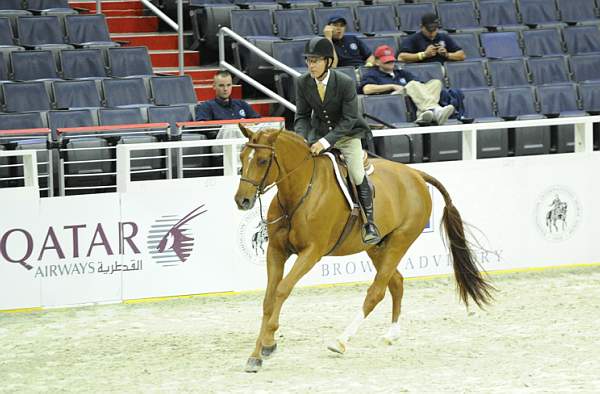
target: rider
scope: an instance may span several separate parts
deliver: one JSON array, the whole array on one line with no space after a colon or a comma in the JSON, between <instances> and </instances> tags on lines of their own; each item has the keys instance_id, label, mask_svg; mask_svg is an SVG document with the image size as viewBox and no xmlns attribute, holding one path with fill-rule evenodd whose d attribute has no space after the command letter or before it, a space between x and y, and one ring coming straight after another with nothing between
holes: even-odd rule
<instances>
[{"instance_id":1,"label":"rider","mask_svg":"<svg viewBox=\"0 0 600 394\"><path fill-rule=\"evenodd\" d=\"M558 194L555 194L554 200L551 202L550 207L552 207L553 211L554 209L558 209L562 206L562 202L559 197Z\"/></svg>"},{"instance_id":2,"label":"rider","mask_svg":"<svg viewBox=\"0 0 600 394\"><path fill-rule=\"evenodd\" d=\"M301 135L309 142L312 154L317 155L331 147L339 148L347 162L349 174L358 191L359 199L367 220L362 233L363 241L368 244L378 244L381 240L379 232L374 223L373 197L363 165L363 153L360 139L370 131L368 125L358 112L357 97L355 83L348 76L331 68L334 56L332 43L325 38L316 37L307 42L304 54L309 71L299 78L296 87L296 112L294 126L295 132Z\"/></svg>"}]
</instances>

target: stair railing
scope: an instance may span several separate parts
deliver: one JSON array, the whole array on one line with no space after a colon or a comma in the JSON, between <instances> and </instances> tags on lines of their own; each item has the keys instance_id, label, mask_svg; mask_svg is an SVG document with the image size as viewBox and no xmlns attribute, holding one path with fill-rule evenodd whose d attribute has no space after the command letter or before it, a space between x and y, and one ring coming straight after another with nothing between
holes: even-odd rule
<instances>
[{"instance_id":1,"label":"stair railing","mask_svg":"<svg viewBox=\"0 0 600 394\"><path fill-rule=\"evenodd\" d=\"M177 32L178 36L178 61L179 75L184 75L184 54L183 31L184 28L183 23L183 0L177 0L177 23L164 13L157 7L148 0L141 0L142 3L155 14ZM96 0L96 13L102 13L101 0Z\"/></svg>"},{"instance_id":2,"label":"stair railing","mask_svg":"<svg viewBox=\"0 0 600 394\"><path fill-rule=\"evenodd\" d=\"M285 72L293 77L300 77L300 73L274 58L258 48L238 34L226 27L221 27L218 34L219 54L219 65L255 88L278 102L294 112L297 110L295 105L251 77L242 71L236 68L225 60L225 37L227 36L245 47L250 51L272 65L277 69Z\"/></svg>"}]
</instances>

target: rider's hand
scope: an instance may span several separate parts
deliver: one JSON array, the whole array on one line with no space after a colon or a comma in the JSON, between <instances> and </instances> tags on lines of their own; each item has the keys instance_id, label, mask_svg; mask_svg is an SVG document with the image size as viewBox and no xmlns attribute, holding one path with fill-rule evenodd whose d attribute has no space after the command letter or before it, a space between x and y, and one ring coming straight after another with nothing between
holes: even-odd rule
<instances>
[{"instance_id":1,"label":"rider's hand","mask_svg":"<svg viewBox=\"0 0 600 394\"><path fill-rule=\"evenodd\" d=\"M330 40L332 39L333 31L333 26L329 25L326 25L323 30L324 37Z\"/></svg>"},{"instance_id":2,"label":"rider's hand","mask_svg":"<svg viewBox=\"0 0 600 394\"><path fill-rule=\"evenodd\" d=\"M310 148L311 152L313 155L317 155L321 153L324 149L324 146L320 143L322 142L316 141Z\"/></svg>"},{"instance_id":3,"label":"rider's hand","mask_svg":"<svg viewBox=\"0 0 600 394\"><path fill-rule=\"evenodd\" d=\"M430 58L436 55L438 50L438 48L433 45L429 45L424 52L425 53L425 57Z\"/></svg>"}]
</instances>

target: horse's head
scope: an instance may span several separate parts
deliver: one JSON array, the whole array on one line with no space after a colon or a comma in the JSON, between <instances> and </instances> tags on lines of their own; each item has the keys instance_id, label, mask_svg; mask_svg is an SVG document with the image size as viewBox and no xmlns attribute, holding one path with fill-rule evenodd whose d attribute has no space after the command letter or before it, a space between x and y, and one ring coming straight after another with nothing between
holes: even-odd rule
<instances>
[{"instance_id":1,"label":"horse's head","mask_svg":"<svg viewBox=\"0 0 600 394\"><path fill-rule=\"evenodd\" d=\"M235 198L236 203L239 209L246 210L253 208L257 197L267 187L275 182L278 176L278 167L276 163L275 152L275 142L282 130L280 129L271 129L265 130L255 133L241 124L239 124L240 130L249 140L245 145L240 154L241 162L242 166L240 183Z\"/></svg>"}]
</instances>

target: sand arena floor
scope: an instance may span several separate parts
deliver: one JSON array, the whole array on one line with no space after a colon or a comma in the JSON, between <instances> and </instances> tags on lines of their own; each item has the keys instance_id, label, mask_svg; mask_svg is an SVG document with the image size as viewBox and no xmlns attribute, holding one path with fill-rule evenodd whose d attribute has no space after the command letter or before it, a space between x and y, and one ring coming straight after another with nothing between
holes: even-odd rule
<instances>
[{"instance_id":1,"label":"sand arena floor","mask_svg":"<svg viewBox=\"0 0 600 394\"><path fill-rule=\"evenodd\" d=\"M388 327L391 308L389 294L363 326L343 357L326 351L326 343L342 331L360 307L367 285L297 289L284 307L279 334L279 349L258 374L244 374L243 366L253 346L259 325L262 293L205 297L138 304L98 306L27 313L0 314L0 392L89 392L316 393L481 392L485 393L534 392L600 392L600 266L492 276L498 290L495 303L488 311L466 310L457 300L453 282L447 278L406 282L401 324L406 335L395 346L386 346L378 339Z\"/></svg>"}]
</instances>

